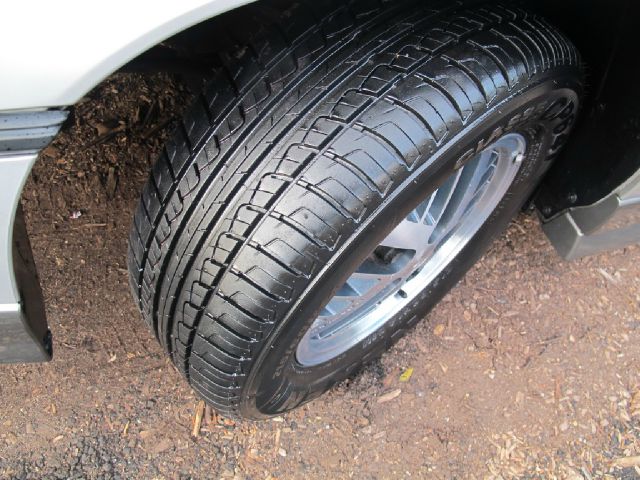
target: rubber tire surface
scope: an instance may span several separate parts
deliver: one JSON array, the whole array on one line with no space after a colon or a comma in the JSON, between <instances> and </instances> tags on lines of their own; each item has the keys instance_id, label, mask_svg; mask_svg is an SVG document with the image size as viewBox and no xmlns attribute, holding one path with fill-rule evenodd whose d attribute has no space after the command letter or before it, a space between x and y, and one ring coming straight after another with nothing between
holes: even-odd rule
<instances>
[{"instance_id":1,"label":"rubber tire surface","mask_svg":"<svg viewBox=\"0 0 640 480\"><path fill-rule=\"evenodd\" d=\"M450 4L438 9L420 2L299 2L287 8L272 8L253 24L253 35L221 58L223 67L198 98L155 165L136 212L130 240L129 263L131 285L142 314L191 386L210 404L225 415L258 418L279 414L315 397L377 355L426 314L461 277L514 216L561 147L576 116L582 76L577 53L563 35L536 16L505 6ZM412 208L475 152L500 135L513 131L523 134L529 142L525 161L506 196L473 239L420 296L378 331L342 355L314 368L304 368L294 359L297 343L327 300L353 270Z\"/></svg>"}]
</instances>

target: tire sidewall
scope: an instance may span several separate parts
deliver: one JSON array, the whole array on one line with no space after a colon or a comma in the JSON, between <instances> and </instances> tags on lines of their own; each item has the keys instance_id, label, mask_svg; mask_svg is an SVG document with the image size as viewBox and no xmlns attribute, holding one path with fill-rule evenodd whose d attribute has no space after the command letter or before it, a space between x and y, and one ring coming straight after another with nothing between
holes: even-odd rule
<instances>
[{"instance_id":1,"label":"tire sidewall","mask_svg":"<svg viewBox=\"0 0 640 480\"><path fill-rule=\"evenodd\" d=\"M242 413L248 417L261 418L282 413L318 396L336 382L349 376L363 364L377 357L429 312L483 254L497 234L503 231L531 194L538 181L557 155L576 116L581 90L574 67L550 72L499 102L489 107L482 116L464 128L430 157L384 200L375 211L342 246L319 274L314 278L267 340L249 373L241 404ZM526 158L508 190L496 208L464 248L422 292L380 328L350 349L329 361L313 367L304 367L295 360L295 353L299 342L324 305L351 273L393 228L400 221L424 198L435 189L460 166L459 158L468 158L498 137L511 132L522 133L527 139L528 145Z\"/></svg>"}]
</instances>

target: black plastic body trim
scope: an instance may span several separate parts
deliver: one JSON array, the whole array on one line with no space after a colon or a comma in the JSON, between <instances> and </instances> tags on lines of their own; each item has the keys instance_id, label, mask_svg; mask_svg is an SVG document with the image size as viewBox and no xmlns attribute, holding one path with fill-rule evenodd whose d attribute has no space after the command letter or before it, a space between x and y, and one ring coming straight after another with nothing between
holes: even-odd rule
<instances>
[{"instance_id":1,"label":"black plastic body trim","mask_svg":"<svg viewBox=\"0 0 640 480\"><path fill-rule=\"evenodd\" d=\"M637 28L640 24L640 3L627 0L568 0L559 3L551 0L528 0L531 7L560 27L574 43L581 54L587 70L588 87L583 110L579 116L577 125L562 154L556 161L541 184L534 202L545 222L572 208L592 205L607 197L640 169L640 90L637 86L637 79L640 74L640 63L637 59Z\"/></svg>"},{"instance_id":2,"label":"black plastic body trim","mask_svg":"<svg viewBox=\"0 0 640 480\"><path fill-rule=\"evenodd\" d=\"M8 315L0 315L0 362L6 363L44 362L52 359L52 337L47 325L43 297L37 272L34 262L22 211L19 206L14 224L14 245L13 264L17 283L20 289L20 295L23 301L20 305L21 311Z\"/></svg>"}]
</instances>

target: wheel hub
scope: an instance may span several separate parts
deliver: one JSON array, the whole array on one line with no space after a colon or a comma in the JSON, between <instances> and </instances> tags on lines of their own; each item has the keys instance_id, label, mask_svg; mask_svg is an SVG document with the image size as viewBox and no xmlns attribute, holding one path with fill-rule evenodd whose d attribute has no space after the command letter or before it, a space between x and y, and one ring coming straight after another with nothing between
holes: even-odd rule
<instances>
[{"instance_id":1,"label":"wheel hub","mask_svg":"<svg viewBox=\"0 0 640 480\"><path fill-rule=\"evenodd\" d=\"M450 176L441 186L426 198L397 225L372 253L350 276L325 306L299 343L296 354L298 362L305 366L314 366L334 358L360 342L380 328L410 302L436 278L477 232L500 202L515 178L526 150L526 139L518 133L510 133L493 142Z\"/></svg>"}]
</instances>

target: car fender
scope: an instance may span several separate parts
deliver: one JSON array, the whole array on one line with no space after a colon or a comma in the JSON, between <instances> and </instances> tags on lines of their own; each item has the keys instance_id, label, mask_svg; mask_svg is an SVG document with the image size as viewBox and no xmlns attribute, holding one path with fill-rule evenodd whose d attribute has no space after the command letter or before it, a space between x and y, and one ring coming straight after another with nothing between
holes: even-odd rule
<instances>
[{"instance_id":1,"label":"car fender","mask_svg":"<svg viewBox=\"0 0 640 480\"><path fill-rule=\"evenodd\" d=\"M0 31L0 97L0 110L48 108L72 105L110 74L138 55L171 36L209 18L247 3L252 0L182 0L178 2L171 0L113 0L107 3L65 1L55 2L43 0L8 1L2 8L3 25Z\"/></svg>"}]
</instances>

